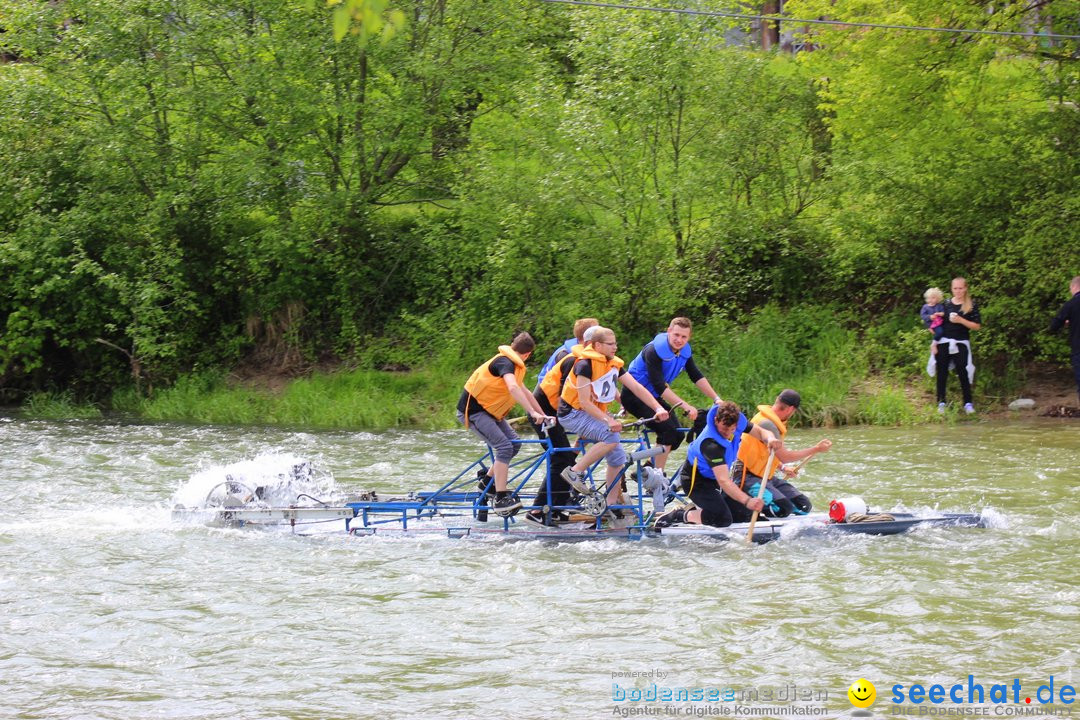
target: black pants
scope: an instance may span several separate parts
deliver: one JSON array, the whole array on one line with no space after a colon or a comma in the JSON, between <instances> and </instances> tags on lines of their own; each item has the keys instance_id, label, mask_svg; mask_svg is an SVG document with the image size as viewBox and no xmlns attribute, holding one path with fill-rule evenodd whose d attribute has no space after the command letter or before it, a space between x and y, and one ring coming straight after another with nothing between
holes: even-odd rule
<instances>
[{"instance_id":1,"label":"black pants","mask_svg":"<svg viewBox=\"0 0 1080 720\"><path fill-rule=\"evenodd\" d=\"M545 436L541 427L529 419L529 424L541 439L548 437L552 443L553 451L549 457L550 487L550 506L569 506L571 487L561 476L562 471L574 464L577 453L569 450L560 451L559 448L572 448L571 444L564 428L560 423L548 429ZM556 416L556 411L552 409L546 395L539 388L534 394L534 396L544 413L550 416ZM537 507L549 506L548 488L546 483L542 482L533 503Z\"/></svg>"},{"instance_id":2,"label":"black pants","mask_svg":"<svg viewBox=\"0 0 1080 720\"><path fill-rule=\"evenodd\" d=\"M1080 400L1080 351L1076 352L1073 352L1071 356L1071 363L1077 388L1078 400Z\"/></svg>"},{"instance_id":3,"label":"black pants","mask_svg":"<svg viewBox=\"0 0 1080 720\"><path fill-rule=\"evenodd\" d=\"M949 363L952 362L959 379L964 403L972 403L972 391L967 369L968 361L968 350L966 345L957 344L957 354L949 355L949 342L942 342L937 345L937 352L935 356L937 400L940 404L946 401L946 388Z\"/></svg>"},{"instance_id":4,"label":"black pants","mask_svg":"<svg viewBox=\"0 0 1080 720\"><path fill-rule=\"evenodd\" d=\"M679 429L679 425L674 413L670 413L668 419L664 421L654 421L646 423L646 427L656 433L656 444L670 446L673 451L682 444L685 435ZM654 411L637 397L632 391L624 386L620 395L620 403L622 407L637 418L648 418L654 415ZM670 407L663 399L657 398L658 403L666 410L670 411Z\"/></svg>"},{"instance_id":5,"label":"black pants","mask_svg":"<svg viewBox=\"0 0 1080 720\"><path fill-rule=\"evenodd\" d=\"M687 492L689 498L701 511L701 524L716 527L726 527L735 522L745 522L750 520L750 512L746 508L723 493L716 480L698 473L696 479L692 479L692 468L690 463L685 463L679 473L683 490Z\"/></svg>"}]
</instances>

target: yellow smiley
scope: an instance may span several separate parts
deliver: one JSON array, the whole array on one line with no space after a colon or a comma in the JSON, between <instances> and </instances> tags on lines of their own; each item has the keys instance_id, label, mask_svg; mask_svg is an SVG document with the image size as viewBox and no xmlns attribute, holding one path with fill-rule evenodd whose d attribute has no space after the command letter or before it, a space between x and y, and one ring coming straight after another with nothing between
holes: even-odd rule
<instances>
[{"instance_id":1,"label":"yellow smiley","mask_svg":"<svg viewBox=\"0 0 1080 720\"><path fill-rule=\"evenodd\" d=\"M864 679L860 678L848 688L848 697L853 706L860 708L866 708L873 704L876 698L876 690L873 684Z\"/></svg>"}]
</instances>

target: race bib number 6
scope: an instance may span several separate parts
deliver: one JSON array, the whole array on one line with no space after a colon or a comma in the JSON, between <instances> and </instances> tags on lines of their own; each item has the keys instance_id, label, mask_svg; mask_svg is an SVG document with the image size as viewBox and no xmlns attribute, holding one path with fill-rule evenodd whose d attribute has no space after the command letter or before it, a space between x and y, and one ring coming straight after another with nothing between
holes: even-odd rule
<instances>
[{"instance_id":1,"label":"race bib number 6","mask_svg":"<svg viewBox=\"0 0 1080 720\"><path fill-rule=\"evenodd\" d=\"M616 396L618 371L617 368L612 368L602 376L591 383L594 396L597 402L604 403L608 403L613 402Z\"/></svg>"}]
</instances>

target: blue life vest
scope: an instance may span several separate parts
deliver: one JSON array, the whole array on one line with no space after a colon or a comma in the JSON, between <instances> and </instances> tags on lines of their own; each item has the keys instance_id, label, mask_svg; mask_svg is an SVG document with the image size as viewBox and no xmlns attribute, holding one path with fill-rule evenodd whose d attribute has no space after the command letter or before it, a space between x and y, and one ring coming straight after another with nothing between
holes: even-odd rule
<instances>
[{"instance_id":1,"label":"blue life vest","mask_svg":"<svg viewBox=\"0 0 1080 720\"><path fill-rule=\"evenodd\" d=\"M696 472L700 475L715 480L715 474L710 462L701 451L701 444L707 439L715 441L724 448L726 465L730 468L736 460L744 431L749 423L745 415L740 412L733 438L729 441L720 434L715 423L715 419L718 407L714 406L707 414L705 429L688 448L687 461L692 466L695 461L697 462Z\"/></svg>"},{"instance_id":2,"label":"blue life vest","mask_svg":"<svg viewBox=\"0 0 1080 720\"><path fill-rule=\"evenodd\" d=\"M692 355L691 347L689 342L677 353L669 346L667 333L665 332L656 335L651 343L662 362L662 371L665 382L670 385L678 375L682 372ZM649 379L648 370L644 357L644 348L629 365L628 372L655 397L659 398L660 394L652 385Z\"/></svg>"},{"instance_id":3,"label":"blue life vest","mask_svg":"<svg viewBox=\"0 0 1080 720\"><path fill-rule=\"evenodd\" d=\"M541 369L539 373L536 385L538 387L543 381L547 373L556 365L557 361L563 359L557 357L561 352L565 351L563 357L571 352L572 349L578 342L576 338L570 338L565 341L560 348L553 352Z\"/></svg>"}]
</instances>

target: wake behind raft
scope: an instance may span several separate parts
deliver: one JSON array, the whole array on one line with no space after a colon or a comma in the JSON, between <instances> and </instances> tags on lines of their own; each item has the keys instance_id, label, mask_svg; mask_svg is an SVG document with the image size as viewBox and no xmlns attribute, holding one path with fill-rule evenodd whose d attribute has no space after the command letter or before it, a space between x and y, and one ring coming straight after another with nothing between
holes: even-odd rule
<instances>
[{"instance_id":1,"label":"wake behind raft","mask_svg":"<svg viewBox=\"0 0 1080 720\"><path fill-rule=\"evenodd\" d=\"M495 495L485 471L493 460L490 450L437 490L410 492L398 497L383 497L373 491L343 497L309 461L293 456L269 456L223 468L218 474L204 472L193 478L173 509L173 519L229 527L289 527L298 532L317 524L343 522L344 530L354 536L441 534L451 538L491 536L568 541L613 538L636 540L665 537L703 537L764 543L784 537L839 534L898 535L920 526L984 528L989 524L987 513L923 513L870 511L858 497L832 502L831 512L781 518L759 517L750 534L750 523L737 523L724 528L694 525L653 528L653 519L671 503L689 503L679 486L644 462L661 450L649 442L648 432L638 422L626 426L640 428L638 437L624 440L632 462L615 482L626 482L622 505L607 505L607 487L593 483L594 467L589 471L590 492L571 496L569 505L543 505L544 524L523 521L524 515L498 516L491 504ZM539 451L512 464L508 487L526 501L542 490L550 498L550 455L557 450L546 439L517 441ZM207 484L211 489L196 500L191 493L204 491Z\"/></svg>"}]
</instances>

